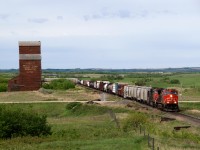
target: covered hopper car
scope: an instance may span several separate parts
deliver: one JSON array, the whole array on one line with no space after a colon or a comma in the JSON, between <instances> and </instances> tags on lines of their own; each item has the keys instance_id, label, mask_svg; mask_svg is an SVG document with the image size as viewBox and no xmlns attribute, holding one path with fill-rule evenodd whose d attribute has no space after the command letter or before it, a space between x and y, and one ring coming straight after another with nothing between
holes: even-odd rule
<instances>
[{"instance_id":1,"label":"covered hopper car","mask_svg":"<svg viewBox=\"0 0 200 150\"><path fill-rule=\"evenodd\" d=\"M141 86L131 85L119 83L111 83L108 81L87 81L81 80L80 82L76 82L78 83L85 86L96 89L97 90L105 92L112 94L117 95L126 99L130 99L133 100L162 109L162 110L171 111L179 111L178 100L178 91L175 89L174 89L154 88L145 86Z\"/></svg>"}]
</instances>

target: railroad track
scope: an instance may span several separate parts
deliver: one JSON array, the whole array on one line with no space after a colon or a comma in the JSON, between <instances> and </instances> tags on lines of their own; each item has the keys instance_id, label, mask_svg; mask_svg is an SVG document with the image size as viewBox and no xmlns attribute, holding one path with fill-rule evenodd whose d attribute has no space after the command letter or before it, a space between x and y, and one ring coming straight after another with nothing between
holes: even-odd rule
<instances>
[{"instance_id":1,"label":"railroad track","mask_svg":"<svg viewBox=\"0 0 200 150\"><path fill-rule=\"evenodd\" d=\"M188 121L186 122L191 123L195 125L200 126L200 118L195 117L190 115L185 114L181 112L168 112L164 111L165 113L165 115L169 115L171 118L175 118L175 119L183 121ZM154 108L151 106L137 102L136 103L142 107L152 110L153 109L159 110L158 108ZM88 89L93 90L100 93L105 93L110 95L114 95L112 94L101 91L99 91L99 90L88 87L82 85L78 85L80 86ZM161 109L160 111L162 111Z\"/></svg>"},{"instance_id":2,"label":"railroad track","mask_svg":"<svg viewBox=\"0 0 200 150\"><path fill-rule=\"evenodd\" d=\"M177 119L182 120L189 122L193 124L197 124L195 125L200 126L200 118L189 115L179 112L175 112L171 113L173 112L168 112L169 114L173 116Z\"/></svg>"}]
</instances>

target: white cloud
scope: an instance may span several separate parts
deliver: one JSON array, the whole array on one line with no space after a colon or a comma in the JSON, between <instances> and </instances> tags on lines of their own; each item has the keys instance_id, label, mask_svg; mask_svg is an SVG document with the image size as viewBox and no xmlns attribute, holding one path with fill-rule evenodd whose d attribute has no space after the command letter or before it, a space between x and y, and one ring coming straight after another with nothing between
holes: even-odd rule
<instances>
[{"instance_id":1,"label":"white cloud","mask_svg":"<svg viewBox=\"0 0 200 150\"><path fill-rule=\"evenodd\" d=\"M33 23L43 23L48 22L48 19L44 18L31 18L33 19L28 19L28 22Z\"/></svg>"},{"instance_id":2,"label":"white cloud","mask_svg":"<svg viewBox=\"0 0 200 150\"><path fill-rule=\"evenodd\" d=\"M57 16L56 19L60 21L63 20L63 16Z\"/></svg>"},{"instance_id":3,"label":"white cloud","mask_svg":"<svg viewBox=\"0 0 200 150\"><path fill-rule=\"evenodd\" d=\"M161 66L172 67L177 60L177 66L181 66L181 62L185 66L198 66L197 58L200 58L200 46L199 42L200 36L200 10L199 8L200 4L199 0L153 0L149 1L143 0L84 0L86 1L78 0L71 1L61 0L56 1L42 0L19 0L15 1L7 0L6 1L0 0L1 3L0 8L1 12L0 17L1 26L0 31L1 56L7 56L11 53L18 54L18 40L41 40L44 54L44 67L58 68L89 67L129 68L148 67L152 68ZM10 61L6 60L0 60L0 64L7 63L1 68L14 66ZM166 53L166 55L160 58L160 53ZM74 62L74 57L81 61ZM170 55L172 52L176 53L171 58ZM165 59L170 57L169 61ZM59 59L59 62L53 61ZM91 57L94 55L98 57Z\"/></svg>"},{"instance_id":4,"label":"white cloud","mask_svg":"<svg viewBox=\"0 0 200 150\"><path fill-rule=\"evenodd\" d=\"M9 14L0 14L0 20L7 20L9 18Z\"/></svg>"}]
</instances>

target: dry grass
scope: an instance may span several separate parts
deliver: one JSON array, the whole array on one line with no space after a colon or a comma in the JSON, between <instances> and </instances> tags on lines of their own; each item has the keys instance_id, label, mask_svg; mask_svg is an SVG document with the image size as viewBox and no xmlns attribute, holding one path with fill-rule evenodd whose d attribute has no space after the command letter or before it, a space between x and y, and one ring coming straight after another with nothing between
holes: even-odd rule
<instances>
[{"instance_id":1,"label":"dry grass","mask_svg":"<svg viewBox=\"0 0 200 150\"><path fill-rule=\"evenodd\" d=\"M84 88L78 87L76 87L75 90L59 91L55 91L51 94L45 94L38 91L34 91L16 92L1 92L0 95L0 102L19 102L38 101L52 101L50 100L58 101L56 100L63 101L86 101L98 99L100 98L100 95L98 93L91 90L87 90L87 92Z\"/></svg>"},{"instance_id":2,"label":"dry grass","mask_svg":"<svg viewBox=\"0 0 200 150\"><path fill-rule=\"evenodd\" d=\"M0 102L16 102L31 101L41 101L49 99L51 97L46 97L39 95L41 94L36 94L39 93L35 91L33 92L4 92L0 93Z\"/></svg>"},{"instance_id":3,"label":"dry grass","mask_svg":"<svg viewBox=\"0 0 200 150\"><path fill-rule=\"evenodd\" d=\"M192 96L179 96L179 101L199 101L200 103L200 96L194 96L190 95Z\"/></svg>"}]
</instances>

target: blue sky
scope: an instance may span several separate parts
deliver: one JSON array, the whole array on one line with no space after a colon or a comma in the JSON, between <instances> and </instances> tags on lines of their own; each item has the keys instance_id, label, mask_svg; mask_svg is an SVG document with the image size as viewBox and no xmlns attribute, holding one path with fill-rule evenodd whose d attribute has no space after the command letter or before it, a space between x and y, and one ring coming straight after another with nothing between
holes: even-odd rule
<instances>
[{"instance_id":1,"label":"blue sky","mask_svg":"<svg viewBox=\"0 0 200 150\"><path fill-rule=\"evenodd\" d=\"M13 0L0 0L0 50L1 54L0 65L0 69L18 68L18 41L40 40L42 45L42 68L112 68L114 69L123 68L127 69L132 68L146 68L191 67L200 67L200 0Z\"/></svg>"}]
</instances>

